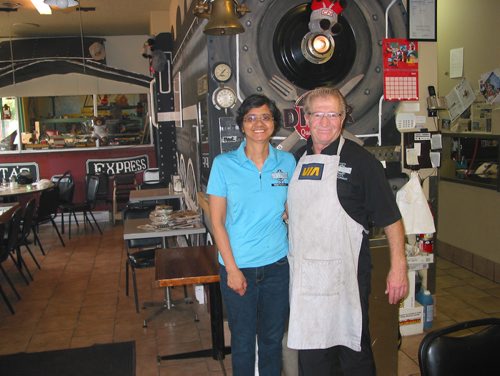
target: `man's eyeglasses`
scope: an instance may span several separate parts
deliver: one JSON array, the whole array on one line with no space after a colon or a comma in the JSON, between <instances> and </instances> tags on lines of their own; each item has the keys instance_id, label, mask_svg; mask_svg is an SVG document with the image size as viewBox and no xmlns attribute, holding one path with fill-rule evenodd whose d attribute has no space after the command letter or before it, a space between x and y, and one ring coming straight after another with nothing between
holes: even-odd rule
<instances>
[{"instance_id":1,"label":"man's eyeglasses","mask_svg":"<svg viewBox=\"0 0 500 376\"><path fill-rule=\"evenodd\" d=\"M309 112L308 114L311 120L314 121L319 121L324 118L328 120L335 120L340 119L345 115L341 112Z\"/></svg>"},{"instance_id":2,"label":"man's eyeglasses","mask_svg":"<svg viewBox=\"0 0 500 376\"><path fill-rule=\"evenodd\" d=\"M265 122L270 122L274 120L273 116L270 114L264 114L260 115L250 114L251 115L246 115L243 119L245 122L250 123L255 123L260 120L260 121Z\"/></svg>"}]
</instances>

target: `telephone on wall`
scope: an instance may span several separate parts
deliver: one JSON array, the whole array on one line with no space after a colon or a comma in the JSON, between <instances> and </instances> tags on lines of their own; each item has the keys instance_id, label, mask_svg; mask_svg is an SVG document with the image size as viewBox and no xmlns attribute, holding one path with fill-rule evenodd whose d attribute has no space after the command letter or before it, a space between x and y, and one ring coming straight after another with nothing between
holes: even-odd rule
<instances>
[{"instance_id":1,"label":"telephone on wall","mask_svg":"<svg viewBox=\"0 0 500 376\"><path fill-rule=\"evenodd\" d=\"M433 117L437 116L437 111L440 110L447 109L446 99L443 97L438 97L435 90L434 86L428 86L429 97L427 99L427 105L428 115L429 117Z\"/></svg>"}]
</instances>

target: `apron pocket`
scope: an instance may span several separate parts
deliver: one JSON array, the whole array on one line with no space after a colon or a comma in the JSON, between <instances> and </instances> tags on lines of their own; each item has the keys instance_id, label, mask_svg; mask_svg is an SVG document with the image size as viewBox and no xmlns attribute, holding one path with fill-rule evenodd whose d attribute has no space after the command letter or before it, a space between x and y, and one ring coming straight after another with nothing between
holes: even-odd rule
<instances>
[{"instance_id":1,"label":"apron pocket","mask_svg":"<svg viewBox=\"0 0 500 376\"><path fill-rule=\"evenodd\" d=\"M302 280L301 287L301 293L309 295L338 295L344 284L341 275L341 267L342 259L320 260L303 259L302 262L301 274Z\"/></svg>"}]
</instances>

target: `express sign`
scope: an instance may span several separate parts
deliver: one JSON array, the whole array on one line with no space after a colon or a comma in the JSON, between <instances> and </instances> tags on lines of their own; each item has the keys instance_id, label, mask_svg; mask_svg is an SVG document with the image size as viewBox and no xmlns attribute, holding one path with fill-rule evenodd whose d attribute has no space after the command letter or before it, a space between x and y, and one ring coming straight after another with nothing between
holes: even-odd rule
<instances>
[{"instance_id":1,"label":"express sign","mask_svg":"<svg viewBox=\"0 0 500 376\"><path fill-rule=\"evenodd\" d=\"M86 166L87 174L99 174L103 173L109 175L115 175L138 172L146 170L149 166L149 161L147 155L142 155L140 156L114 159L100 160L86 160Z\"/></svg>"}]
</instances>

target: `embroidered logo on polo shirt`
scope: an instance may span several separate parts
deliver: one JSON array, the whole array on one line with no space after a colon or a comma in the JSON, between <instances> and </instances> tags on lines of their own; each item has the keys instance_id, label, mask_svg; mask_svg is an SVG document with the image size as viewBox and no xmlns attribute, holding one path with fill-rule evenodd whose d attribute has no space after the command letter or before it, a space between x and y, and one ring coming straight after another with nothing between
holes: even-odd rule
<instances>
[{"instance_id":1,"label":"embroidered logo on polo shirt","mask_svg":"<svg viewBox=\"0 0 500 376\"><path fill-rule=\"evenodd\" d=\"M298 178L300 180L321 180L324 168L324 164L320 163L311 163L309 164L303 164Z\"/></svg>"},{"instance_id":2,"label":"embroidered logo on polo shirt","mask_svg":"<svg viewBox=\"0 0 500 376\"><path fill-rule=\"evenodd\" d=\"M288 173L279 169L271 174L272 179L277 180L277 182L276 183L272 183L272 186L288 186L288 184L286 181L288 178Z\"/></svg>"},{"instance_id":3,"label":"embroidered logo on polo shirt","mask_svg":"<svg viewBox=\"0 0 500 376\"><path fill-rule=\"evenodd\" d=\"M352 168L347 166L345 162L341 162L339 165L337 176L337 178L342 180L347 181L348 180L348 176L351 174L352 170Z\"/></svg>"}]
</instances>

